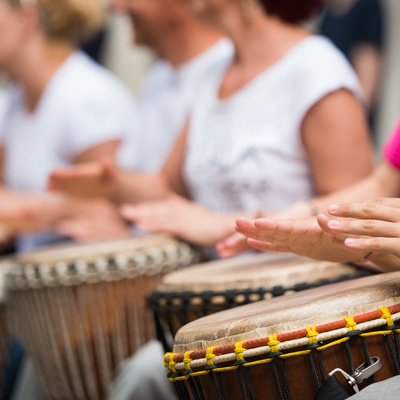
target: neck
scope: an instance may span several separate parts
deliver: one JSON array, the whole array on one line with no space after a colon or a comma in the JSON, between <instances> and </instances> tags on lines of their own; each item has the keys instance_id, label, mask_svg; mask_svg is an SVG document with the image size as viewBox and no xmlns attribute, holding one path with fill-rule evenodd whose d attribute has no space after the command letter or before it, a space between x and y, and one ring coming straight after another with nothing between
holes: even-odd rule
<instances>
[{"instance_id":1,"label":"neck","mask_svg":"<svg viewBox=\"0 0 400 400\"><path fill-rule=\"evenodd\" d=\"M196 21L191 20L187 22L162 42L157 50L160 56L166 60L172 65L177 68L194 58L198 56L220 40L222 37L221 33Z\"/></svg>"},{"instance_id":2,"label":"neck","mask_svg":"<svg viewBox=\"0 0 400 400\"><path fill-rule=\"evenodd\" d=\"M287 24L276 18L266 16L264 12L259 8L255 8L246 15L242 13L232 13L235 17L230 17L225 20L222 28L226 34L232 41L235 47L235 63L245 66L254 67L258 64L266 67L279 59L283 56L295 45L304 38L310 35L308 32L293 25Z\"/></svg>"},{"instance_id":3,"label":"neck","mask_svg":"<svg viewBox=\"0 0 400 400\"><path fill-rule=\"evenodd\" d=\"M9 71L12 78L18 82L22 87L26 96L27 104L30 112L34 111L46 87L55 73L73 52L73 48L71 45L59 42L49 42L37 39L32 39L21 52L21 56L14 62Z\"/></svg>"}]
</instances>

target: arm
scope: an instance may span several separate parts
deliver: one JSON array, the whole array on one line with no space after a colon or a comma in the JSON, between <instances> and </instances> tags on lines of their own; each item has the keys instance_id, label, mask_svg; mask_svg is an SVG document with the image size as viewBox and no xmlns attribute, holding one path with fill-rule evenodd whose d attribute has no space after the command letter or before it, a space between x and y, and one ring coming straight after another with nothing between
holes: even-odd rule
<instances>
[{"instance_id":1,"label":"arm","mask_svg":"<svg viewBox=\"0 0 400 400\"><path fill-rule=\"evenodd\" d=\"M121 144L121 140L113 140L111 141L105 142L95 146L87 150L75 157L74 161L73 159L74 164L86 163L89 162L96 161L107 158L114 158L116 153L118 149Z\"/></svg>"},{"instance_id":2,"label":"arm","mask_svg":"<svg viewBox=\"0 0 400 400\"><path fill-rule=\"evenodd\" d=\"M113 160L108 159L93 163L86 163L76 166L53 171L49 180L49 189L53 191L57 191L84 197L104 197L112 201L117 204L128 203L134 203L149 200L155 200L163 198L172 192L185 195L186 191L181 172L181 168L183 164L187 131L187 126L178 138L172 151L162 170L157 174L148 174L132 173L121 169L116 166Z\"/></svg>"},{"instance_id":3,"label":"arm","mask_svg":"<svg viewBox=\"0 0 400 400\"><path fill-rule=\"evenodd\" d=\"M307 151L316 189L321 196L343 188L354 183L363 178L371 172L373 164L371 143L369 137L369 131L364 113L359 103L353 94L346 90L338 90L326 96L312 107L303 120L301 131L303 143Z\"/></svg>"},{"instance_id":4,"label":"arm","mask_svg":"<svg viewBox=\"0 0 400 400\"><path fill-rule=\"evenodd\" d=\"M350 56L351 60L366 97L368 107L371 109L375 102L379 86L382 64L382 57L381 53L377 47L371 44L364 44L358 46L352 53Z\"/></svg>"}]
</instances>

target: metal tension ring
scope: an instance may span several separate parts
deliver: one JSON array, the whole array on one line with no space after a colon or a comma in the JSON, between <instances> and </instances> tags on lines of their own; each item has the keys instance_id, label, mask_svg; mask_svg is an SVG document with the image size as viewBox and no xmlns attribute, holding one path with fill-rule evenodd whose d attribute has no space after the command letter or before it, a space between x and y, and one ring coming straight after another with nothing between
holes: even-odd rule
<instances>
[{"instance_id":1,"label":"metal tension ring","mask_svg":"<svg viewBox=\"0 0 400 400\"><path fill-rule=\"evenodd\" d=\"M374 356L370 358L370 365L368 366L366 362L357 368L352 375L347 374L346 372L339 368L332 371L328 376L332 376L336 373L341 373L347 381L350 386L354 389L357 394L359 391L358 385L362 383L366 379L367 379L373 375L382 367L382 363L379 357Z\"/></svg>"}]
</instances>

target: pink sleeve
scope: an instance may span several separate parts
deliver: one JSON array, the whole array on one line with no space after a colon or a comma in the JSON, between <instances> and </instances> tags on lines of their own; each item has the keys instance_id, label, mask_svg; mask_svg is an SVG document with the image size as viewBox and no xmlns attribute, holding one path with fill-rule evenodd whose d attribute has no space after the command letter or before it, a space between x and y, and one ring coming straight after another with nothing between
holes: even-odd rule
<instances>
[{"instance_id":1,"label":"pink sleeve","mask_svg":"<svg viewBox=\"0 0 400 400\"><path fill-rule=\"evenodd\" d=\"M393 133L392 136L386 144L384 148L384 157L388 163L389 162L393 167L400 170L400 122L399 120L398 124Z\"/></svg>"}]
</instances>

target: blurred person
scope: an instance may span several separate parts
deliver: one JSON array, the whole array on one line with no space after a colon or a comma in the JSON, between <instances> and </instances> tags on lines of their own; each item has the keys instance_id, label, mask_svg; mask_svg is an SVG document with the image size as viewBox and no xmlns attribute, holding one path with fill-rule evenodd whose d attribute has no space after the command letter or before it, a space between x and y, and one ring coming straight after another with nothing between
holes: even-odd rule
<instances>
[{"instance_id":1,"label":"blurred person","mask_svg":"<svg viewBox=\"0 0 400 400\"><path fill-rule=\"evenodd\" d=\"M163 164L167 155L181 130L204 82L216 73L218 64L225 62L233 53L233 45L214 28L195 19L191 12L189 0L156 0L149 2L135 0L117 1L112 2L113 10L126 13L131 16L136 44L149 46L159 57L149 73L137 101L138 115L134 131L124 138L124 142L118 152L118 164L133 171L157 172ZM117 236L130 235L130 230L124 223L113 216L111 210L107 209L97 216L92 209L89 213L69 214L56 218L48 214L45 207L38 207L26 203L22 219L21 213L14 209L6 209L0 213L0 220L17 229L24 231L40 227L40 223L47 225L53 223L61 235L71 237L79 241L90 241L110 237L111 233ZM104 213L110 217L107 224L104 220Z\"/></svg>"},{"instance_id":2,"label":"blurred person","mask_svg":"<svg viewBox=\"0 0 400 400\"><path fill-rule=\"evenodd\" d=\"M121 210L124 217L150 232L169 232L197 245L210 246L234 231L234 220L241 215L255 215L260 210L274 212L296 201L309 199L317 193L324 194L349 185L369 173L372 167L371 150L365 116L359 100L362 96L356 77L347 61L326 39L312 35L295 24L308 17L321 3L317 0L311 0L301 5L289 0L281 4L273 0L254 2L250 0L193 0L192 5L198 16L215 25L231 39L235 47L235 55L220 68L218 74L204 82L188 121L163 168L158 174L132 174L117 167L112 162L88 163L79 167L55 171L50 177L50 189L89 196L102 195L120 204L153 200L136 206L126 206Z\"/></svg>"},{"instance_id":3,"label":"blurred person","mask_svg":"<svg viewBox=\"0 0 400 400\"><path fill-rule=\"evenodd\" d=\"M371 261L384 270L400 270L400 249L398 244L400 215L399 211L400 203L400 121L391 138L386 145L384 151L384 161L376 167L371 174L359 182L341 191L313 200L313 208L318 212L324 212L328 209L329 216L322 214L306 219L293 219L281 220L261 218L255 220L241 219L237 220L237 230L247 238L247 244L253 248L263 251L291 252L313 258L341 262L350 262ZM231 247L231 255L236 254L240 247L237 242L235 246Z\"/></svg>"},{"instance_id":4,"label":"blurred person","mask_svg":"<svg viewBox=\"0 0 400 400\"><path fill-rule=\"evenodd\" d=\"M0 70L4 71L12 81L7 90L7 109L1 129L0 163L3 186L23 193L17 196L12 193L10 206L17 210L19 205L30 203L27 192L45 191L49 173L55 168L114 156L123 138L132 131L136 119L134 102L130 94L116 78L103 68L97 65L76 48L79 39L96 30L103 20L103 9L101 0L80 1L68 0L60 4L54 0L0 0ZM40 235L21 235L19 242L20 251L58 240L52 233ZM35 196L35 204L43 200L43 209L47 217L51 213L51 207L58 207L62 203L45 197L41 199ZM1 194L6 201L8 194Z\"/></svg>"},{"instance_id":5,"label":"blurred person","mask_svg":"<svg viewBox=\"0 0 400 400\"><path fill-rule=\"evenodd\" d=\"M380 88L383 59L384 35L384 18L381 0L328 0L326 6L320 25L320 32L331 40L345 55L349 60L357 73L366 96L371 125L373 126L375 110Z\"/></svg>"},{"instance_id":6,"label":"blurred person","mask_svg":"<svg viewBox=\"0 0 400 400\"><path fill-rule=\"evenodd\" d=\"M76 48L80 38L96 30L103 19L103 6L101 0L68 0L61 2L54 0L0 0L0 70L10 78L11 82L6 90L7 108L1 125L0 172L2 183L0 199L3 204L2 211L7 214L8 206L18 212L27 205L41 208L45 217L59 212L58 207L70 208L62 198L40 194L45 190L49 173L54 168L114 156L123 138L132 128L135 117L134 103L128 91L107 71L96 64ZM22 350L17 345L12 347L11 362L3 398L8 399L13 394ZM51 232L32 235L19 235L18 242L20 251L60 240Z\"/></svg>"},{"instance_id":7,"label":"blurred person","mask_svg":"<svg viewBox=\"0 0 400 400\"><path fill-rule=\"evenodd\" d=\"M189 0L153 0L149 2L138 0L113 0L112 5L115 11L123 12L131 18L135 44L150 48L156 54L157 59L148 74L138 96L138 113L140 117L140 128L121 149L119 153L119 164L129 170L157 173L163 165L198 98L198 94L205 82L215 75L219 65L231 57L234 48L229 40L223 37L221 32L213 27L196 19L191 11Z\"/></svg>"}]
</instances>

